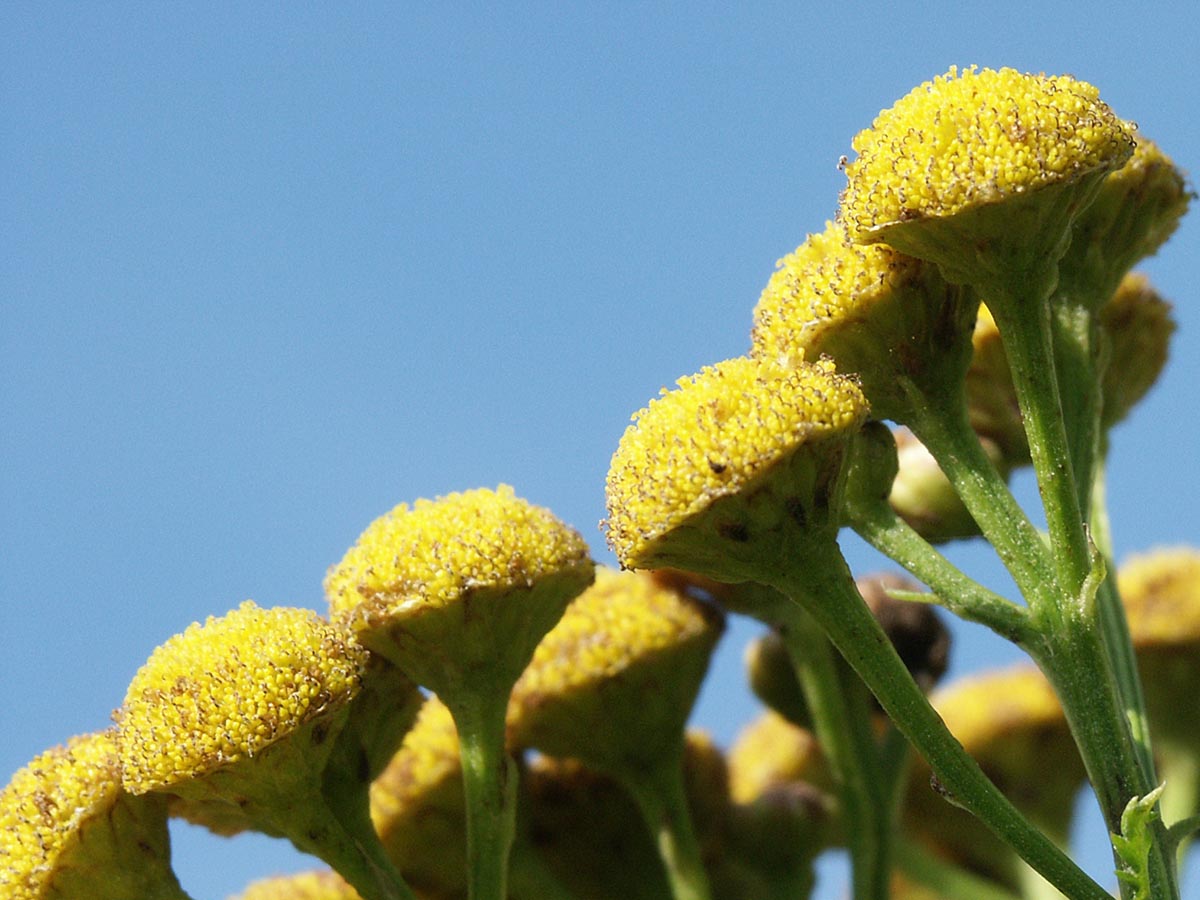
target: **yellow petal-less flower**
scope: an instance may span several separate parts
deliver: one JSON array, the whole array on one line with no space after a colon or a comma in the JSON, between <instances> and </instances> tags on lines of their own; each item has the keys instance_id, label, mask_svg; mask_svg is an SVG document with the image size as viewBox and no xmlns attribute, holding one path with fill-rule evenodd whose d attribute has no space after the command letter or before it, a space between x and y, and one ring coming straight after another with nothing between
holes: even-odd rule
<instances>
[{"instance_id":1,"label":"yellow petal-less flower","mask_svg":"<svg viewBox=\"0 0 1200 900\"><path fill-rule=\"evenodd\" d=\"M515 686L509 708L510 731L516 742L552 755L578 758L591 767L612 773L639 772L682 748L684 725L707 668L708 660L724 626L718 610L662 584L648 574L597 568L595 583L572 602L557 626L539 644L532 661Z\"/></svg>"},{"instance_id":2,"label":"yellow petal-less flower","mask_svg":"<svg viewBox=\"0 0 1200 900\"><path fill-rule=\"evenodd\" d=\"M367 900L411 900L411 894L385 857L369 822L367 794L371 749L362 745L359 730L346 728L369 663L368 653L347 631L309 610L286 608L263 609L248 600L233 612L191 626L156 649L131 681L123 707L116 714L124 783L130 792L165 791L178 797L182 815L227 833L247 827L290 840L299 850L314 854L335 868Z\"/></svg>"},{"instance_id":3,"label":"yellow petal-less flower","mask_svg":"<svg viewBox=\"0 0 1200 900\"><path fill-rule=\"evenodd\" d=\"M1103 428L1109 429L1123 420L1146 395L1158 380L1168 360L1170 341L1176 327L1172 314L1172 306L1153 287L1146 276L1130 272L1121 281L1116 291L1099 312L1099 322L1111 351L1101 380Z\"/></svg>"},{"instance_id":4,"label":"yellow petal-less flower","mask_svg":"<svg viewBox=\"0 0 1200 900\"><path fill-rule=\"evenodd\" d=\"M737 803L750 803L771 789L802 782L819 791L833 791L835 781L814 733L789 721L774 711L768 710L742 729L729 751L728 758L731 796Z\"/></svg>"},{"instance_id":5,"label":"yellow petal-less flower","mask_svg":"<svg viewBox=\"0 0 1200 900\"><path fill-rule=\"evenodd\" d=\"M1104 302L1116 291L1121 280L1137 262L1156 253L1174 232L1194 195L1189 191L1183 174L1157 144L1139 133L1135 133L1136 149L1124 165L1108 173L1100 183L1094 199L1074 220L1071 242L1060 264L1060 293L1065 291L1071 301L1093 309Z\"/></svg>"},{"instance_id":6,"label":"yellow petal-less flower","mask_svg":"<svg viewBox=\"0 0 1200 900\"><path fill-rule=\"evenodd\" d=\"M9 900L68 900L85 896L99 900L188 900L170 867L166 799L158 796L135 797L121 788L120 765L112 730L75 737L65 745L44 752L16 773L0 794L0 893Z\"/></svg>"},{"instance_id":7,"label":"yellow petal-less flower","mask_svg":"<svg viewBox=\"0 0 1200 900\"><path fill-rule=\"evenodd\" d=\"M858 157L845 168L848 180L838 215L856 242L883 241L911 255L937 262L948 281L972 284L993 302L1000 292L1045 299L1057 278L1057 262L1069 244L1071 220L1090 200L1101 178L1131 157L1134 143L1130 126L1115 116L1092 85L1064 76L1030 75L1007 69L954 69L920 86L878 116L870 129L861 132L852 143Z\"/></svg>"},{"instance_id":8,"label":"yellow petal-less flower","mask_svg":"<svg viewBox=\"0 0 1200 900\"><path fill-rule=\"evenodd\" d=\"M346 703L358 692L367 657L364 649L312 611L289 608L262 609L249 601L224 617L210 617L203 625L194 624L156 649L131 682L120 715L123 776L126 789L134 793L167 788L208 773L224 765L251 758L314 719Z\"/></svg>"},{"instance_id":9,"label":"yellow petal-less flower","mask_svg":"<svg viewBox=\"0 0 1200 900\"><path fill-rule=\"evenodd\" d=\"M970 290L945 283L936 266L897 252L884 244L863 246L849 242L843 226L828 222L824 232L810 235L802 245L780 261L755 307L752 354L785 363L831 357L840 372L857 374L875 417L908 422L911 399L906 384L914 383L927 393L954 393L970 360L970 336L978 300Z\"/></svg>"},{"instance_id":10,"label":"yellow petal-less flower","mask_svg":"<svg viewBox=\"0 0 1200 900\"><path fill-rule=\"evenodd\" d=\"M712 366L689 378L680 379L677 390L665 392L636 415L614 454L607 480L607 538L624 567L676 567L726 580L745 580L751 576L737 577L735 547L751 543L755 532L775 530L781 520L820 516L831 505L828 491L837 480L843 445L866 419L868 405L854 378L838 375L832 363L822 360L787 370L767 361L737 358ZM752 504L720 503L775 480L781 495L770 501L763 491Z\"/></svg>"},{"instance_id":11,"label":"yellow petal-less flower","mask_svg":"<svg viewBox=\"0 0 1200 900\"><path fill-rule=\"evenodd\" d=\"M418 683L432 690L451 711L460 736L467 807L470 892L473 900L500 900L506 895L507 860L513 834L517 772L504 747L505 715L510 691L543 636L559 619L570 600L592 582L594 565L582 537L547 511L519 498L504 484L496 490L480 489L400 506L373 522L326 578L326 591L334 617L353 629L361 642L397 665Z\"/></svg>"},{"instance_id":12,"label":"yellow petal-less flower","mask_svg":"<svg viewBox=\"0 0 1200 900\"><path fill-rule=\"evenodd\" d=\"M460 671L483 665L502 671L511 684L524 668L538 641L558 619L569 600L591 581L593 565L582 537L546 510L516 497L511 487L501 485L496 491L481 489L400 505L371 524L326 578L325 586L333 617L348 622L365 645L386 656L453 706Z\"/></svg>"}]
</instances>

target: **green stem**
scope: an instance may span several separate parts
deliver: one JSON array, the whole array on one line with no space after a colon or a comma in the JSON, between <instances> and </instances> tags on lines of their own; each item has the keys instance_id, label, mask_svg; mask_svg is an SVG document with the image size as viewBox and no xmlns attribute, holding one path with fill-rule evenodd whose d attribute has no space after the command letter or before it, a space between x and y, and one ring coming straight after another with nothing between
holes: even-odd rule
<instances>
[{"instance_id":1,"label":"green stem","mask_svg":"<svg viewBox=\"0 0 1200 900\"><path fill-rule=\"evenodd\" d=\"M505 718L507 695L502 698L488 697L459 698L454 705L449 704L459 735L467 815L467 880L470 900L507 900L508 859L515 831L517 768L505 748Z\"/></svg>"},{"instance_id":2,"label":"green stem","mask_svg":"<svg viewBox=\"0 0 1200 900\"><path fill-rule=\"evenodd\" d=\"M984 536L995 550L1027 600L1032 604L1034 595L1045 595L1047 572L1053 573L1050 554L1043 540L984 451L968 420L965 399L961 393L937 397L922 393L909 382L910 403L907 425L932 454L971 514Z\"/></svg>"},{"instance_id":3,"label":"green stem","mask_svg":"<svg viewBox=\"0 0 1200 900\"><path fill-rule=\"evenodd\" d=\"M1124 706L1125 714L1146 785L1157 783L1145 698L1124 606L1118 591L1106 497L1106 440L1099 443L1090 499L1092 534L1095 545L1105 561L1108 576L1101 585L1097 598L1097 610L1105 644Z\"/></svg>"},{"instance_id":4,"label":"green stem","mask_svg":"<svg viewBox=\"0 0 1200 900\"><path fill-rule=\"evenodd\" d=\"M900 729L931 766L948 799L975 815L1069 897L1110 900L1109 895L1077 866L1056 844L1040 832L1000 793L953 736L908 673L885 634L860 597L835 542L815 542L794 548L787 571L771 573L773 586L802 603L865 682Z\"/></svg>"},{"instance_id":5,"label":"green stem","mask_svg":"<svg viewBox=\"0 0 1200 900\"><path fill-rule=\"evenodd\" d=\"M932 890L938 897L971 900L1022 900L1002 886L937 857L908 841L901 840L896 842L896 859L898 868L914 881Z\"/></svg>"},{"instance_id":6,"label":"green stem","mask_svg":"<svg viewBox=\"0 0 1200 900\"><path fill-rule=\"evenodd\" d=\"M710 891L698 841L692 823L683 780L682 753L681 747L679 754L657 766L637 772L628 771L620 774L619 779L633 797L654 837L668 878L674 900L710 900Z\"/></svg>"},{"instance_id":7,"label":"green stem","mask_svg":"<svg viewBox=\"0 0 1200 900\"><path fill-rule=\"evenodd\" d=\"M511 900L575 900L574 896L551 870L535 847L528 841L518 836L514 841L510 856L510 868L509 887Z\"/></svg>"},{"instance_id":8,"label":"green stem","mask_svg":"<svg viewBox=\"0 0 1200 900\"><path fill-rule=\"evenodd\" d=\"M848 497L845 507L848 523L864 540L899 564L934 591L940 604L961 618L982 624L1014 643L1023 644L1029 639L1032 629L1026 610L969 578L898 516L886 502L862 502Z\"/></svg>"},{"instance_id":9,"label":"green stem","mask_svg":"<svg viewBox=\"0 0 1200 900\"><path fill-rule=\"evenodd\" d=\"M1031 456L1044 508L1058 583L1062 596L1074 598L1079 596L1090 569L1090 559L1079 492L1072 466L1072 452L1067 436L1054 357L1049 308L1044 301L1031 303L1025 296L989 296L989 305L1000 332L1025 426ZM1027 594L1032 605L1036 599Z\"/></svg>"},{"instance_id":10,"label":"green stem","mask_svg":"<svg viewBox=\"0 0 1200 900\"><path fill-rule=\"evenodd\" d=\"M840 673L832 646L813 618L799 604L790 604L786 612L781 610L780 631L802 687L820 745L826 753L837 779L845 821L853 823L848 832L854 898L885 900L889 894L891 826L889 795L882 780L879 750L871 729L870 710L858 679L850 673Z\"/></svg>"}]
</instances>

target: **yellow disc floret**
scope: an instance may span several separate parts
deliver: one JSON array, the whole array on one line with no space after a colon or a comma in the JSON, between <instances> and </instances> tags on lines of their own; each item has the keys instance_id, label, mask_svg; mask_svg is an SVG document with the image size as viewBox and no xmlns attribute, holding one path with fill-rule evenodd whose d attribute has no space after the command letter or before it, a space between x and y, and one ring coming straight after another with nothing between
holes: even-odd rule
<instances>
[{"instance_id":1,"label":"yellow disc floret","mask_svg":"<svg viewBox=\"0 0 1200 900\"><path fill-rule=\"evenodd\" d=\"M0 795L0 887L4 896L16 900L31 900L45 896L61 857L78 842L81 829L89 820L105 818L116 804L121 793L120 768L112 732L102 732L74 738L67 745L54 748L42 754L16 773Z\"/></svg>"},{"instance_id":2,"label":"yellow disc floret","mask_svg":"<svg viewBox=\"0 0 1200 900\"><path fill-rule=\"evenodd\" d=\"M513 690L513 704L517 704L585 689L608 678L617 677L639 662L719 629L719 616L699 602L690 600L645 574L597 568L595 584L573 601L556 627L549 632L538 647L529 666Z\"/></svg>"},{"instance_id":3,"label":"yellow disc floret","mask_svg":"<svg viewBox=\"0 0 1200 900\"><path fill-rule=\"evenodd\" d=\"M125 788L135 793L161 788L204 774L227 763L250 757L326 711L347 702L358 691L367 656L348 634L309 610L286 608L263 609L248 601L227 615L194 624L156 649L132 680L118 717Z\"/></svg>"},{"instance_id":4,"label":"yellow disc floret","mask_svg":"<svg viewBox=\"0 0 1200 900\"><path fill-rule=\"evenodd\" d=\"M337 616L350 613L370 619L401 618L418 612L421 608L449 606L474 589L526 588L547 576L588 562L588 549L581 536L546 510L516 497L511 487L502 484L497 490L480 489L400 505L371 524L339 564L329 571L325 584L332 612Z\"/></svg>"},{"instance_id":5,"label":"yellow disc floret","mask_svg":"<svg viewBox=\"0 0 1200 900\"><path fill-rule=\"evenodd\" d=\"M821 789L832 789L833 783L827 762L815 736L809 731L792 723L773 711L767 711L742 730L729 752L728 760L731 795L736 802L748 804L770 789L803 781Z\"/></svg>"},{"instance_id":6,"label":"yellow disc floret","mask_svg":"<svg viewBox=\"0 0 1200 900\"><path fill-rule=\"evenodd\" d=\"M882 244L861 246L848 242L843 227L828 222L825 232L811 235L792 253L780 260L755 309L753 338L755 354L775 359L785 364L798 360L813 360L820 357L822 336L828 331L862 323L873 303L891 298L896 290L917 277L926 266L914 258L905 256Z\"/></svg>"},{"instance_id":7,"label":"yellow disc floret","mask_svg":"<svg viewBox=\"0 0 1200 900\"><path fill-rule=\"evenodd\" d=\"M803 446L846 437L860 427L868 412L867 403L855 379L837 374L832 363L825 360L787 370L766 361L737 358L706 368L696 375L678 380L678 390L667 391L636 414L614 454L607 480L608 538L622 564L634 565L647 546L721 498L734 494Z\"/></svg>"},{"instance_id":8,"label":"yellow disc floret","mask_svg":"<svg viewBox=\"0 0 1200 900\"><path fill-rule=\"evenodd\" d=\"M921 85L876 118L871 129L861 132L852 143L858 158L846 168L848 184L842 203L842 218L857 241L877 228L922 217L943 217L1052 184L1070 181L1088 172L1120 166L1134 149L1129 126L1116 117L1092 85L1064 76L1029 75L1006 67L998 70L952 67L947 73Z\"/></svg>"}]
</instances>

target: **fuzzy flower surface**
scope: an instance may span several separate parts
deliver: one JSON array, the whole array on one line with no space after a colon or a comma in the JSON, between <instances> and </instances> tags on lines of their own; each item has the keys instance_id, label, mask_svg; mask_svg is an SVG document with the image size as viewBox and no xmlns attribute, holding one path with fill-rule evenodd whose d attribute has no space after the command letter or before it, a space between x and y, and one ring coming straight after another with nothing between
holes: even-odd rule
<instances>
[{"instance_id":1,"label":"fuzzy flower surface","mask_svg":"<svg viewBox=\"0 0 1200 900\"><path fill-rule=\"evenodd\" d=\"M852 146L858 157L845 168L849 183L843 196L841 217L855 240L862 240L876 229L917 218L947 216L1056 183L1068 182L1088 172L1119 166L1133 150L1132 130L1101 100L1096 87L1070 77L1024 74L1008 67L999 70L951 67L948 72L920 85L876 118L872 127L856 136Z\"/></svg>"},{"instance_id":2,"label":"fuzzy flower surface","mask_svg":"<svg viewBox=\"0 0 1200 900\"><path fill-rule=\"evenodd\" d=\"M1200 552L1190 546L1159 549L1132 557L1123 563L1118 570L1118 587L1126 608L1135 647L1140 650L1155 646L1169 646L1200 642Z\"/></svg>"},{"instance_id":3,"label":"fuzzy flower surface","mask_svg":"<svg viewBox=\"0 0 1200 900\"><path fill-rule=\"evenodd\" d=\"M358 692L368 655L349 635L310 610L290 608L263 609L249 600L223 617L210 617L203 625L195 623L157 648L132 680L118 716L124 787L134 794L169 786L255 754L330 709L348 701Z\"/></svg>"},{"instance_id":4,"label":"fuzzy flower surface","mask_svg":"<svg viewBox=\"0 0 1200 900\"><path fill-rule=\"evenodd\" d=\"M859 245L848 242L844 228L828 222L824 232L812 235L792 253L777 262L777 269L767 284L754 311L754 353L784 363L815 358L821 353L821 342L828 331L863 325L873 305L890 299L906 285L920 278L930 267L883 244Z\"/></svg>"},{"instance_id":5,"label":"fuzzy flower surface","mask_svg":"<svg viewBox=\"0 0 1200 900\"><path fill-rule=\"evenodd\" d=\"M512 488L503 484L495 490L481 489L447 495L434 501L422 499L411 505L401 504L372 523L326 578L325 588L334 616L350 614L364 617L368 622L403 618L429 608L446 608L474 589L528 587L545 578L569 569L590 565L588 548L579 533L563 524L550 511L517 498Z\"/></svg>"},{"instance_id":6,"label":"fuzzy flower surface","mask_svg":"<svg viewBox=\"0 0 1200 900\"><path fill-rule=\"evenodd\" d=\"M667 391L636 414L614 453L607 480L608 538L619 559L628 564L647 545L705 509L718 498L735 494L800 446L846 435L861 427L869 407L855 379L838 374L828 359L791 369L747 358L735 358L706 368L696 375L679 379L677 390Z\"/></svg>"},{"instance_id":7,"label":"fuzzy flower surface","mask_svg":"<svg viewBox=\"0 0 1200 900\"><path fill-rule=\"evenodd\" d=\"M82 827L92 819L102 819L109 814L121 795L120 769L113 734L109 731L76 737L64 745L44 752L15 774L0 796L0 893L12 900L32 900L42 897L54 875L58 861L71 848L78 844Z\"/></svg>"},{"instance_id":8,"label":"fuzzy flower surface","mask_svg":"<svg viewBox=\"0 0 1200 900\"><path fill-rule=\"evenodd\" d=\"M621 677L626 671L653 655L668 652L720 631L719 616L696 601L689 600L648 575L598 567L594 584L573 601L560 621L540 643L529 666L513 690L513 703L517 705L542 697L585 691L601 680Z\"/></svg>"}]
</instances>

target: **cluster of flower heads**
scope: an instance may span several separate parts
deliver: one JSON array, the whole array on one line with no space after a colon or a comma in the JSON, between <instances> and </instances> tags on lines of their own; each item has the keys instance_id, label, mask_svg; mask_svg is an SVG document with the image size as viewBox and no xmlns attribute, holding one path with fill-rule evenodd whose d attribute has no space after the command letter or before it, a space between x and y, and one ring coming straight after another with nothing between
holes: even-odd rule
<instances>
[{"instance_id":1,"label":"cluster of flower heads","mask_svg":"<svg viewBox=\"0 0 1200 900\"><path fill-rule=\"evenodd\" d=\"M1109 110L1092 86L1064 77L954 68L906 96L855 139L839 216L780 262L755 310L751 352L687 377L635 415L614 455L607 482L607 538L624 567L664 570L656 574L596 569L580 534L504 486L400 505L370 525L324 582L331 615L247 603L165 641L133 678L113 729L75 738L33 760L0 792L0 890L13 900L186 898L169 867L168 812L229 835L248 828L288 838L335 869L254 883L241 900L337 900L464 896L475 890L471 834L502 834L512 896L779 898L801 896L812 886L811 858L852 829L781 634L796 621L774 590L755 584L757 567L806 533L818 549L833 547L855 437L871 417L922 429L929 397L960 394L984 449L1002 473L1029 460L1021 416L988 302L1008 302L995 270L1023 257L997 223L1016 215L1049 243L1034 252L1061 258L1061 299L1094 310L1119 377L1102 383L1105 427L1123 418L1159 375L1172 328L1168 307L1130 266L1162 245L1188 204L1182 177L1168 158ZM933 701L959 739L1030 816L1060 835L1083 773L1058 702L1036 671L994 674L941 692ZM1200 745L1200 721L1165 714L1200 673L1196 552L1178 551L1135 560L1121 574L1155 728L1172 749ZM749 677L770 710L725 754L684 726L723 626L722 605L779 626L748 654ZM928 453L904 430L890 506L931 541L973 535L975 524ZM892 599L918 586L892 580L859 586L911 673L927 691L945 670L946 634L928 608ZM1014 886L1017 858L984 829L929 810L930 793L912 790L904 815L919 840L1000 884ZM493 740L519 764L491 787L472 761ZM949 262L965 235L997 249L996 261ZM1049 800L1038 786L1050 751L1063 777ZM506 808L494 824L478 823L477 797Z\"/></svg>"}]
</instances>

